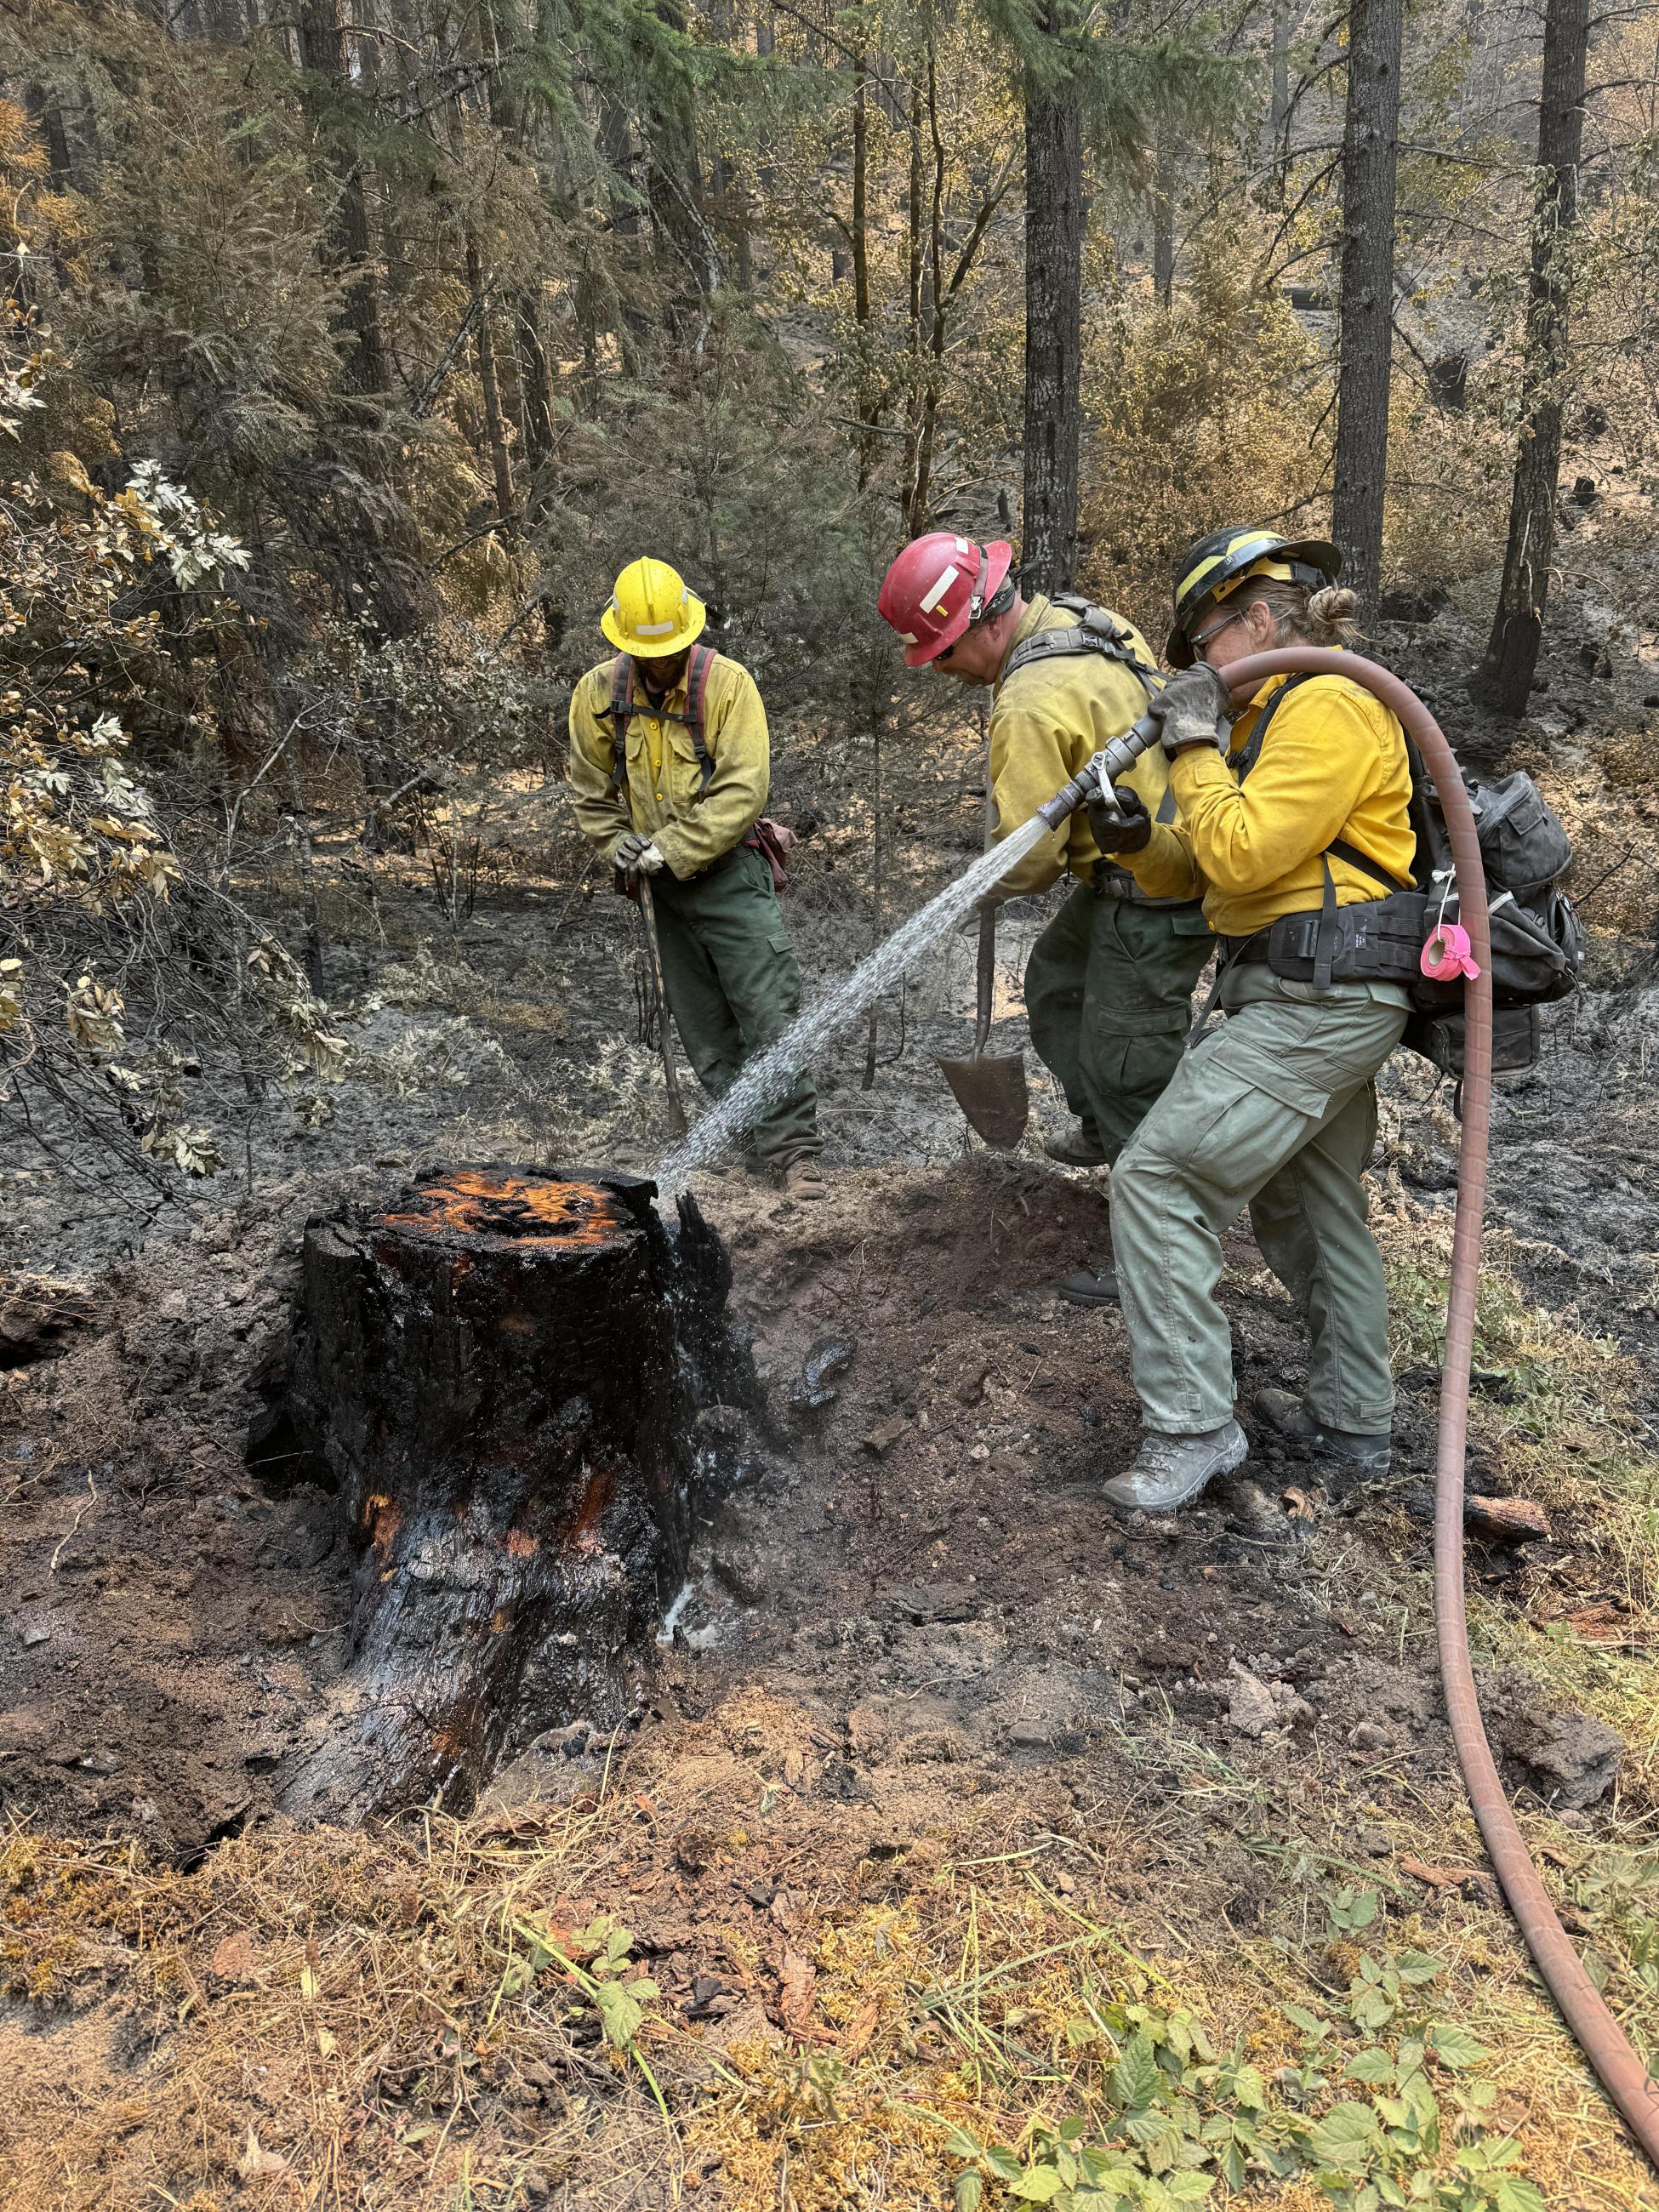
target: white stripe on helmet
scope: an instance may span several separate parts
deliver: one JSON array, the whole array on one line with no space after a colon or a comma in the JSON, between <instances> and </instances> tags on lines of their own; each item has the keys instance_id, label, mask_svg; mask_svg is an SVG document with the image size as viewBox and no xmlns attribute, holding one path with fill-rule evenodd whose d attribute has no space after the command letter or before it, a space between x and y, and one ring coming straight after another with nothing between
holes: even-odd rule
<instances>
[{"instance_id":1,"label":"white stripe on helmet","mask_svg":"<svg viewBox=\"0 0 1659 2212\"><path fill-rule=\"evenodd\" d=\"M950 586L957 580L961 572L954 563L945 568L919 602L921 611L932 612Z\"/></svg>"}]
</instances>

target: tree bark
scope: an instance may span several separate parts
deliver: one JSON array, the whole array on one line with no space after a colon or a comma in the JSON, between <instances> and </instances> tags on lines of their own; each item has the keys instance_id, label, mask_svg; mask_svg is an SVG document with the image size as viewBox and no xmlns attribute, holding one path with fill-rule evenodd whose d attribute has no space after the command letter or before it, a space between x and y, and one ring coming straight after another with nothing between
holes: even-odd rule
<instances>
[{"instance_id":1,"label":"tree bark","mask_svg":"<svg viewBox=\"0 0 1659 2212\"><path fill-rule=\"evenodd\" d=\"M944 265L944 215L946 160L938 105L937 52L930 21L926 61L927 113L933 159L927 242L927 301L928 331L918 395L919 409L915 438L913 472L907 504L909 532L914 536L926 529L931 507L931 477L939 410L943 390L948 307Z\"/></svg>"},{"instance_id":2,"label":"tree bark","mask_svg":"<svg viewBox=\"0 0 1659 2212\"><path fill-rule=\"evenodd\" d=\"M1070 586L1076 564L1080 428L1082 168L1080 112L1075 86L1064 80L1045 88L1028 69L1025 89L1026 208L1025 234L1025 356L1022 581L1028 589L1051 591ZM1050 36L1059 28L1061 0L1046 0L1040 27Z\"/></svg>"},{"instance_id":3,"label":"tree bark","mask_svg":"<svg viewBox=\"0 0 1659 2212\"><path fill-rule=\"evenodd\" d=\"M509 539L519 534L514 491L496 373L489 311L481 259L475 237L468 231L465 250L468 285L476 307L476 339L487 442L491 465L498 522Z\"/></svg>"},{"instance_id":4,"label":"tree bark","mask_svg":"<svg viewBox=\"0 0 1659 2212\"><path fill-rule=\"evenodd\" d=\"M917 70L914 76L909 118L909 155L907 211L907 260L910 388L908 402L908 473L905 489L904 512L907 536L915 537L926 528L931 453L924 447L927 431L926 343L924 330L924 273L926 266L923 147L925 71Z\"/></svg>"},{"instance_id":5,"label":"tree bark","mask_svg":"<svg viewBox=\"0 0 1659 2212\"><path fill-rule=\"evenodd\" d=\"M535 289L523 289L516 296L514 309L520 386L522 395L526 455L532 471L538 473L545 468L551 457L553 441L553 392L544 341L540 295Z\"/></svg>"},{"instance_id":6,"label":"tree bark","mask_svg":"<svg viewBox=\"0 0 1659 2212\"><path fill-rule=\"evenodd\" d=\"M381 316L379 280L373 257L369 204L362 166L349 146L335 145L329 156L340 185L333 246L337 266L349 272L339 328L351 341L343 352L343 365L350 387L363 397L383 394L389 386ZM301 65L349 90L352 81L340 0L301 0L298 21Z\"/></svg>"},{"instance_id":7,"label":"tree bark","mask_svg":"<svg viewBox=\"0 0 1659 2212\"><path fill-rule=\"evenodd\" d=\"M1355 0L1351 16L1342 169L1342 249L1340 282L1338 390L1333 532L1344 554L1344 579L1358 594L1362 618L1374 617L1380 587L1389 431L1402 0Z\"/></svg>"},{"instance_id":8,"label":"tree bark","mask_svg":"<svg viewBox=\"0 0 1659 2212\"><path fill-rule=\"evenodd\" d=\"M1560 459L1571 284L1570 246L1577 223L1589 28L1589 0L1547 0L1538 161L1535 181L1520 433L1503 578L1490 641L1471 686L1475 696L1500 714L1516 716L1524 710L1535 674L1547 598Z\"/></svg>"},{"instance_id":9,"label":"tree bark","mask_svg":"<svg viewBox=\"0 0 1659 2212\"><path fill-rule=\"evenodd\" d=\"M850 238L854 317L858 349L857 417L861 425L873 426L879 412L873 391L870 351L872 336L868 230L868 94L870 75L867 55L861 52L856 64L852 117L853 131ZM877 439L866 434L860 438L858 450L858 481L862 489L876 466Z\"/></svg>"},{"instance_id":10,"label":"tree bark","mask_svg":"<svg viewBox=\"0 0 1659 2212\"><path fill-rule=\"evenodd\" d=\"M722 1247L687 1198L674 1236L657 1218L650 1185L624 1176L567 1180L533 1170L481 1167L421 1176L388 1210L312 1224L302 1252L301 1318L287 1407L295 1440L331 1470L356 1550L352 1589L352 1667L328 1734L305 1757L282 1793L287 1810L346 1822L434 1798L464 1808L501 1756L576 1716L613 1726L632 1702L643 1655L684 1573L695 1509L711 1480L712 1439L742 1430L732 1407L756 1401L753 1367L723 1313L730 1273ZM719 1404L727 1411L700 1425L698 1410Z\"/></svg>"}]
</instances>

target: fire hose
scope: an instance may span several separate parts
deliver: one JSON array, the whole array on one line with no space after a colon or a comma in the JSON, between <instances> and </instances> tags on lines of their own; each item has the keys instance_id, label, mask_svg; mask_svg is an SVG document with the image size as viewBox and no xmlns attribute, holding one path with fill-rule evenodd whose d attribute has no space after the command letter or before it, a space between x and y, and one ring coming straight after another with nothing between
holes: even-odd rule
<instances>
[{"instance_id":1,"label":"fire hose","mask_svg":"<svg viewBox=\"0 0 1659 2212\"><path fill-rule=\"evenodd\" d=\"M1456 759L1425 703L1394 673L1352 653L1294 646L1239 660L1224 672L1235 699L1279 673L1335 674L1363 684L1397 716L1416 744L1436 787L1452 846L1461 915L1479 972L1466 982L1462 1128L1437 1437L1434 1548L1435 1611L1441 1675L1455 1750L1468 1796L1506 1901L1561 2014L1650 2160L1659 2167L1659 2087L1596 1989L1559 1921L1504 1792L1480 1715L1469 1655L1464 1571L1463 1502L1469 1389L1489 1146L1492 1019L1490 939L1485 876L1474 815ZM1039 811L1052 830L1097 792L1110 803L1110 783L1158 738L1156 726L1144 720L1096 755L1079 774Z\"/></svg>"}]
</instances>

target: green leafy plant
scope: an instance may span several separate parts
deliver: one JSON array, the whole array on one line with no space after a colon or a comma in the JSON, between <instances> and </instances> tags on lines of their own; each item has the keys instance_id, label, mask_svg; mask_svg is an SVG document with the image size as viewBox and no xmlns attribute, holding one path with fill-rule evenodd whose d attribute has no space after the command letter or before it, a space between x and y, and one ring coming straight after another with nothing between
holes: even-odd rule
<instances>
[{"instance_id":1,"label":"green leafy plant","mask_svg":"<svg viewBox=\"0 0 1659 2212\"><path fill-rule=\"evenodd\" d=\"M528 1920L514 1923L514 1934L526 1948L509 1960L501 1986L503 1997L522 1994L550 1964L562 1970L597 2014L605 2044L638 2066L667 2124L668 2112L657 2079L639 2046L638 2037L660 1989L632 1959L633 1932L603 1913L593 1919L584 1930L556 1942L550 1930Z\"/></svg>"},{"instance_id":2,"label":"green leafy plant","mask_svg":"<svg viewBox=\"0 0 1659 2212\"><path fill-rule=\"evenodd\" d=\"M1086 2116L1035 2117L1013 2142L981 2142L969 2128L941 2120L947 2152L966 2163L956 2185L956 2212L976 2212L986 2203L1048 2204L1060 2212L1161 2212L1205 2200L1219 2183L1231 2191L1301 2178L1312 2182L1340 2212L1426 2206L1437 2212L1543 2212L1540 2192L1518 2172L1520 2145L1487 2126L1496 2088L1474 2073L1489 2053L1467 2030L1435 2014L1425 1995L1443 1969L1421 1950L1392 1947L1361 1954L1334 2018L1287 2004L1284 2015L1299 2036L1299 2056L1268 2081L1243 2041L1220 2054L1190 2013L1091 2000L1087 2017L1069 2023L1066 2039L1075 2052L1102 2043L1103 2064ZM1346 1887L1328 1903L1332 1924L1346 1936L1376 1921L1379 1901L1375 1890Z\"/></svg>"},{"instance_id":3,"label":"green leafy plant","mask_svg":"<svg viewBox=\"0 0 1659 2212\"><path fill-rule=\"evenodd\" d=\"M1348 1885L1339 1890L1334 1899L1328 1899L1326 1904L1327 1917L1334 1935L1352 1936L1372 1925L1376 1920L1380 1905L1378 1893L1373 1888Z\"/></svg>"}]
</instances>

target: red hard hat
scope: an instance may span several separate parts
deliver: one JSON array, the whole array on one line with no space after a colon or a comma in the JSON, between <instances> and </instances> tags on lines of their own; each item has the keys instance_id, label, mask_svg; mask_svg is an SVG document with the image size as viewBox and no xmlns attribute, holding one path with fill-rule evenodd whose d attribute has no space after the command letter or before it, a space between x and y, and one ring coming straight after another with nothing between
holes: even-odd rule
<instances>
[{"instance_id":1,"label":"red hard hat","mask_svg":"<svg viewBox=\"0 0 1659 2212\"><path fill-rule=\"evenodd\" d=\"M927 533L907 545L890 565L878 594L878 613L904 640L904 662L914 668L933 661L978 621L1008 573L1012 563L1012 546L1001 540L983 546L948 531Z\"/></svg>"}]
</instances>

